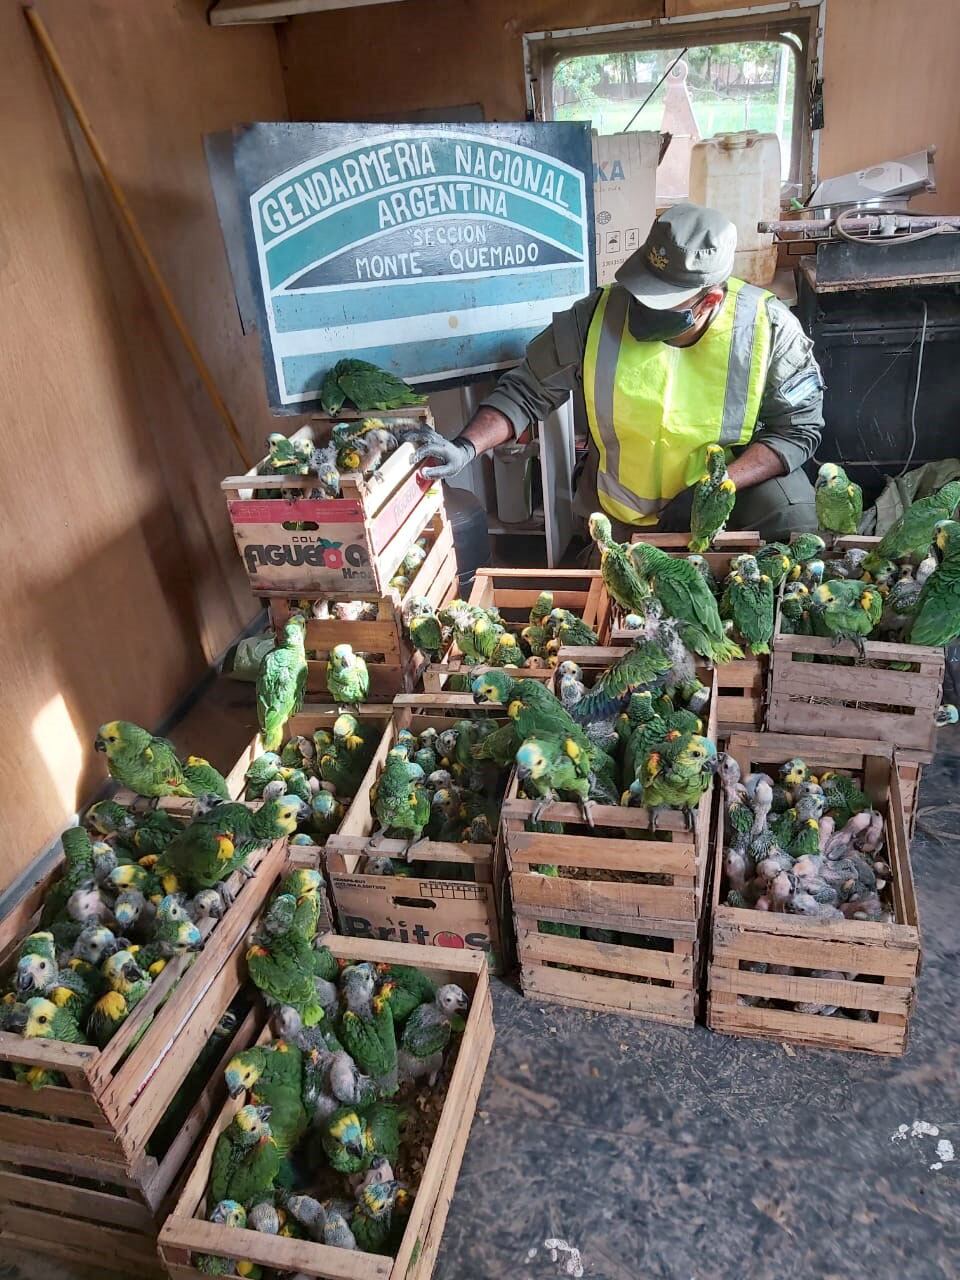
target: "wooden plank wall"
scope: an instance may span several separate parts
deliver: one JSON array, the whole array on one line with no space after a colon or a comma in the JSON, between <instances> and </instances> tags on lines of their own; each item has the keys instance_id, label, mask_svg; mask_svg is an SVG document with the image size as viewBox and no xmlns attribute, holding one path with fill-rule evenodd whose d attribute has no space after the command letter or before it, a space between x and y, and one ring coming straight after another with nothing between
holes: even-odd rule
<instances>
[{"instance_id":1,"label":"wooden plank wall","mask_svg":"<svg viewBox=\"0 0 960 1280\"><path fill-rule=\"evenodd\" d=\"M277 28L292 119L370 119L391 118L407 110L481 103L487 120L522 120L525 109L521 33L584 27L657 17L700 16L748 7L744 0L504 0L408 0L405 4L371 10L364 8L298 17ZM930 0L918 10L894 0L833 0L827 6L824 59L826 126L821 133L821 175L830 177L937 143L938 194L913 202L915 207L954 213L960 205L960 119L953 100L954 70L960 59L960 28L956 0ZM316 67L336 49L338 76L317 76ZM883 86L881 110L871 87ZM376 93L369 92L371 68L375 69ZM418 65L422 74L409 76L409 66ZM684 29L677 27L678 46Z\"/></svg>"},{"instance_id":2,"label":"wooden plank wall","mask_svg":"<svg viewBox=\"0 0 960 1280\"><path fill-rule=\"evenodd\" d=\"M255 612L217 484L238 462L121 233L86 156L66 131L17 0L0 0L0 42L5 52L0 114L5 179L0 194L0 270L5 296L0 318L0 499L3 519L5 605L0 618L0 716L7 728L0 743L0 773L10 780L0 812L0 889L16 877L103 775L91 743L98 722L120 716L154 725L170 710ZM206 0L131 5L127 0L44 0L41 11L111 162L255 456L273 423L266 408L257 334L242 334L204 160L202 134L247 120L288 118L275 38L271 27L212 31L205 22Z\"/></svg>"}]
</instances>

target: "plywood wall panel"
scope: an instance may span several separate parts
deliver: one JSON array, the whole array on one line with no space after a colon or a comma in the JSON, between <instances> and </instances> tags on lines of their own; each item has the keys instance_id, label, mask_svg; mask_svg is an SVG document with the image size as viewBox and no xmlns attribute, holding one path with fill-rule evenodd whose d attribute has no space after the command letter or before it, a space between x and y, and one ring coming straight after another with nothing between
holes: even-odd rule
<instances>
[{"instance_id":1,"label":"plywood wall panel","mask_svg":"<svg viewBox=\"0 0 960 1280\"><path fill-rule=\"evenodd\" d=\"M0 120L5 177L0 192L0 513L5 595L0 623L0 889L16 877L103 775L91 742L99 721L120 716L153 725L172 708L255 611L223 513L217 482L237 465L231 447L143 278L82 146L64 124L18 3L0 0L0 45L4 50ZM287 117L274 33L269 27L212 32L206 25L204 0L155 0L147 6L120 0L44 0L41 11L114 168L253 452L273 425L265 403L257 337L241 331L203 157L202 133L246 120Z\"/></svg>"}]
</instances>

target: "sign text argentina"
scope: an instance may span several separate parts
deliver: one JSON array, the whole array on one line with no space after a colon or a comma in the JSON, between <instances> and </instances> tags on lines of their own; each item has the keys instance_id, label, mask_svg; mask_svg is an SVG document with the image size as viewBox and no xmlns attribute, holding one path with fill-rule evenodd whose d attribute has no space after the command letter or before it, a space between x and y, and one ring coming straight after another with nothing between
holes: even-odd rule
<instances>
[{"instance_id":1,"label":"sign text argentina","mask_svg":"<svg viewBox=\"0 0 960 1280\"><path fill-rule=\"evenodd\" d=\"M276 383L277 407L301 408L315 400L323 373L338 359L350 356L369 359L425 387L507 366L521 356L527 341L559 311L590 290L588 219L590 140L583 125L547 126L344 126L363 136L303 160L259 186L250 197L253 236ZM335 126L300 126L287 129L322 129L327 139Z\"/></svg>"}]
</instances>

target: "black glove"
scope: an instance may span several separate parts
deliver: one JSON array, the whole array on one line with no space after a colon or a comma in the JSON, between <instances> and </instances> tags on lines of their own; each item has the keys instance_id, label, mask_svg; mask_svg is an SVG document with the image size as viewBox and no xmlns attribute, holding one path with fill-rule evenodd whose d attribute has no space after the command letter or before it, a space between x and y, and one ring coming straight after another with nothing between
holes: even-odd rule
<instances>
[{"instance_id":1,"label":"black glove","mask_svg":"<svg viewBox=\"0 0 960 1280\"><path fill-rule=\"evenodd\" d=\"M657 532L670 533L689 532L695 485L691 485L677 494L660 513L656 527Z\"/></svg>"},{"instance_id":2,"label":"black glove","mask_svg":"<svg viewBox=\"0 0 960 1280\"><path fill-rule=\"evenodd\" d=\"M414 436L414 442L419 446L411 461L416 465L427 459L436 459L439 465L425 467L423 471L424 476L431 479L450 479L456 476L476 458L476 449L470 440L464 437L450 441L434 430L425 430Z\"/></svg>"}]
</instances>

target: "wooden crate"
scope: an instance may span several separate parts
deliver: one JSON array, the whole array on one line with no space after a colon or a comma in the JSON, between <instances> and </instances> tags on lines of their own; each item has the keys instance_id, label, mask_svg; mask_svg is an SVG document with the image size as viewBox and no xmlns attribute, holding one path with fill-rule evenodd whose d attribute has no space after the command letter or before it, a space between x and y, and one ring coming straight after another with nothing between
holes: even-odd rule
<instances>
[{"instance_id":1,"label":"wooden crate","mask_svg":"<svg viewBox=\"0 0 960 1280\"><path fill-rule=\"evenodd\" d=\"M580 617L603 639L609 623L609 600L603 588L599 570L565 569L515 569L479 568L469 597L470 603L487 608L497 606L506 623L527 626L530 610L542 590L553 591L555 607L566 608ZM438 692L446 686L451 675L470 674L476 669L466 663L455 644L451 644L438 661L428 663L423 672L423 686L426 693ZM549 667L538 669L504 667L515 678L551 679L552 671Z\"/></svg>"},{"instance_id":2,"label":"wooden crate","mask_svg":"<svg viewBox=\"0 0 960 1280\"><path fill-rule=\"evenodd\" d=\"M914 1005L921 952L920 933L896 759L860 740L768 734L732 735L726 749L736 758L744 775L755 769L775 772L786 760L801 756L816 772L827 768L851 771L885 818L885 858L894 870L891 888L896 922L818 921L791 915L727 907L723 872L723 823L719 821L715 850L711 959L708 977L708 1026L720 1032L833 1048L899 1056L906 1050L910 1016ZM798 1012L787 1008L760 1008L740 1002L742 997L833 1004L844 1009L865 1010L876 1016L870 1022ZM796 976L750 972L744 965L769 963L801 969ZM812 970L838 971L855 977L836 980L812 977Z\"/></svg>"},{"instance_id":3,"label":"wooden crate","mask_svg":"<svg viewBox=\"0 0 960 1280\"><path fill-rule=\"evenodd\" d=\"M284 743L294 736L301 735L310 737L317 728L331 729L340 712L328 704L305 703L299 712L285 724L283 739ZM227 776L227 785L232 794L242 797L245 787L245 776L250 766L265 750L261 737L258 733L250 741ZM362 722L372 724L382 731L392 718L392 704L366 703L352 711ZM322 869L321 852L326 841L320 838L319 843L310 846L296 845L290 847L305 856L312 854L314 867ZM324 894L325 915L321 921L321 927L334 928L334 916L329 902Z\"/></svg>"},{"instance_id":4,"label":"wooden crate","mask_svg":"<svg viewBox=\"0 0 960 1280\"><path fill-rule=\"evenodd\" d=\"M916 763L930 763L936 750L935 712L940 705L945 664L943 648L867 640L865 647L867 666L847 662L859 656L852 641L835 645L831 639L782 634L778 617L769 671L766 728L772 732L860 738L890 743ZM837 538L830 554L842 554L847 548L874 549L880 538L855 536ZM896 664L910 663L909 671L894 670Z\"/></svg>"},{"instance_id":5,"label":"wooden crate","mask_svg":"<svg viewBox=\"0 0 960 1280\"><path fill-rule=\"evenodd\" d=\"M722 735L742 729L759 729L763 727L765 695L769 662L769 655L748 656L743 659L717 665L718 681L718 732ZM755 552L762 544L759 533L749 532L724 532L715 539L714 547L703 555L719 579L728 573L730 560L738 554ZM688 534L638 534L632 536L631 542L646 542L681 558L687 555ZM622 626L620 608L607 597L604 589L606 606L610 613L609 644L615 647L632 645L634 633Z\"/></svg>"},{"instance_id":6,"label":"wooden crate","mask_svg":"<svg viewBox=\"0 0 960 1280\"><path fill-rule=\"evenodd\" d=\"M155 1277L166 1275L156 1253L159 1230L174 1205L184 1168L227 1095L222 1073L231 1057L249 1043L264 1014L253 1006L215 1063L175 1138L159 1158L148 1156L126 1174L108 1164L59 1150L22 1148L18 1164L13 1162L7 1143L0 1169L0 1246L34 1255L41 1253L70 1265Z\"/></svg>"},{"instance_id":7,"label":"wooden crate","mask_svg":"<svg viewBox=\"0 0 960 1280\"><path fill-rule=\"evenodd\" d=\"M327 839L324 861L341 934L362 938L479 950L486 955L494 973L503 969L500 914L504 878L496 856L496 845L428 841L419 847L416 859L429 863L453 863L469 867L472 880L442 878L370 876L359 870L369 838L378 826L368 797L401 727L417 733L430 726L441 732L459 719L483 712L467 694L409 694L396 699L394 710L362 786L338 832ZM403 853L407 845L401 840L383 840L377 848L386 855Z\"/></svg>"},{"instance_id":8,"label":"wooden crate","mask_svg":"<svg viewBox=\"0 0 960 1280\"><path fill-rule=\"evenodd\" d=\"M36 1090L13 1080L0 1080L0 1162L39 1165L44 1152L66 1156L92 1179L106 1173L144 1178L146 1145L157 1123L184 1080L192 1062L244 981L239 947L287 859L287 842L283 839L248 860L254 875L249 880L235 873L227 883L235 890L235 900L218 923L204 921L205 943L200 953L173 958L104 1049L0 1033L0 1063L43 1067L61 1073L68 1083ZM60 864L43 874L0 924L0 970L11 964L23 939L38 927L41 908L49 888L63 872Z\"/></svg>"},{"instance_id":9,"label":"wooden crate","mask_svg":"<svg viewBox=\"0 0 960 1280\"><path fill-rule=\"evenodd\" d=\"M648 809L597 805L593 814L596 826L630 830L632 836L590 836L577 804L553 803L543 812L542 821L560 821L575 831L555 836L524 831L536 805L519 797L514 777L502 811L502 829L508 865L523 992L531 998L600 1011L624 1013L681 1026L692 1026L698 1014L699 970L702 961L710 855L711 789L702 797L695 813L694 831L687 830L681 813L668 810L660 815L658 837L650 835ZM631 945L560 936L540 930L540 923L573 925L582 929L608 929L633 938ZM577 869L584 877L545 877L532 869L542 863ZM714 683L706 734L716 741L716 687ZM626 872L644 875L642 883L618 881L609 876Z\"/></svg>"},{"instance_id":10,"label":"wooden crate","mask_svg":"<svg viewBox=\"0 0 960 1280\"><path fill-rule=\"evenodd\" d=\"M360 592L354 599L368 598L377 604L377 618L369 621L347 621L334 618L322 620L310 618L307 623L306 648L317 656L308 660L307 694L315 700L331 701L326 682L326 661L330 650L337 644L348 643L355 652L364 654L370 676L370 697L377 702L388 701L398 693L415 691L427 661L426 657L412 646L403 624L403 610L408 599L418 596L427 598L437 609L456 596L458 589L457 563L452 530L444 511L434 513L422 532L433 538L431 548L403 597L391 588L384 595L365 597ZM322 592L298 597L272 596L269 601L271 622L278 628L295 609L325 596Z\"/></svg>"},{"instance_id":11,"label":"wooden crate","mask_svg":"<svg viewBox=\"0 0 960 1280\"><path fill-rule=\"evenodd\" d=\"M330 598L346 599L385 594L400 561L428 519L443 506L441 486L426 479L411 461L416 449L410 443L401 445L369 480L345 474L340 497L336 499L254 499L254 490L312 490L316 477L242 475L229 477L222 482L236 542L253 591L259 595L322 594ZM429 422L429 411L414 410L390 414L370 414L383 419L420 417ZM292 439L314 438L314 428L309 424L293 434Z\"/></svg>"},{"instance_id":12,"label":"wooden crate","mask_svg":"<svg viewBox=\"0 0 960 1280\"><path fill-rule=\"evenodd\" d=\"M330 935L325 940L337 958L415 965L440 983L455 981L471 995L471 1006L436 1133L396 1258L335 1249L306 1240L294 1240L220 1226L206 1221L205 1193L218 1134L228 1125L243 1099L228 1102L202 1148L173 1214L167 1219L158 1246L170 1280L202 1280L202 1273L193 1266L191 1254L200 1253L250 1260L262 1266L324 1280L429 1280L434 1268L447 1215L466 1146L494 1036L491 999L486 964L478 952L408 946Z\"/></svg>"}]
</instances>

